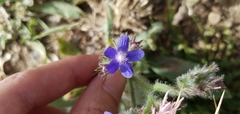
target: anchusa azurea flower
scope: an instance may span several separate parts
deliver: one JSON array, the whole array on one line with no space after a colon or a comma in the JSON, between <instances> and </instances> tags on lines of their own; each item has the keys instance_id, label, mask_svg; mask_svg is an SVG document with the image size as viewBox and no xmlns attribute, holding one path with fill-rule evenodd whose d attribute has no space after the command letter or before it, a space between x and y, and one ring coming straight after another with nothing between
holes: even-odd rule
<instances>
[{"instance_id":1,"label":"anchusa azurea flower","mask_svg":"<svg viewBox=\"0 0 240 114\"><path fill-rule=\"evenodd\" d=\"M139 42L135 42L135 40L131 41L131 42L129 45L130 40L128 36L126 35L121 35L117 43L117 49L114 48L110 46L105 50L104 55L106 57L111 60L109 64L103 63L100 64L102 74L105 75L109 73L110 74L114 74L120 67L120 70L123 76L127 78L131 78L134 74L133 67L132 69L131 62L135 62L141 60L144 56L144 51L140 49L140 45L141 41ZM129 46L131 43L131 47L129 51Z\"/></svg>"}]
</instances>

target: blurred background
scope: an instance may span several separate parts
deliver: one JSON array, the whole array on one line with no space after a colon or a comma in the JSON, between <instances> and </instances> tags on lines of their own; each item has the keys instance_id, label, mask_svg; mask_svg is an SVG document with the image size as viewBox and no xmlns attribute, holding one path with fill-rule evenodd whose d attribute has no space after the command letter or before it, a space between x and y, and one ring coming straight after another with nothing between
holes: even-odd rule
<instances>
[{"instance_id":1,"label":"blurred background","mask_svg":"<svg viewBox=\"0 0 240 114\"><path fill-rule=\"evenodd\" d=\"M101 54L106 47L114 44L113 42L122 34L128 34L131 38L136 37L137 41L143 40L142 45L146 55L143 61L135 64L134 68L137 76L142 76L146 82L154 83L157 79L170 84L174 83L176 77L186 72L194 66L199 64L202 65L206 63L216 62L220 68L219 74L225 74L224 82L228 88L221 107L220 113L224 113L235 114L240 113L240 94L239 90L240 82L240 18L240 0L137 0L0 0L0 80L14 73L37 67L70 56L85 54ZM213 100L196 97L191 99L185 99L183 103L187 105L183 110L177 112L183 114L211 114L215 112ZM85 88L81 88L72 91L60 99L50 104L65 110L69 110L79 94ZM132 107L130 97L128 84L123 94L123 99L119 108L120 113ZM136 106L141 107L144 103L145 93L136 85L134 90L137 103ZM220 96L221 92L216 92L216 96Z\"/></svg>"}]
</instances>

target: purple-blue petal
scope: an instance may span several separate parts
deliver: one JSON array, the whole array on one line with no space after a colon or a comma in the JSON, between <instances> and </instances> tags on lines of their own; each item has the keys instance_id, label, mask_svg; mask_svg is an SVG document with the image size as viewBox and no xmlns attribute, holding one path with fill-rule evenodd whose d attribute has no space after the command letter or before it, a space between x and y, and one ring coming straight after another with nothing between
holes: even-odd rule
<instances>
[{"instance_id":1,"label":"purple-blue petal","mask_svg":"<svg viewBox=\"0 0 240 114\"><path fill-rule=\"evenodd\" d=\"M132 62L141 60L144 56L144 51L139 49L137 50L133 50L128 52L126 57L127 57L129 62Z\"/></svg>"},{"instance_id":2,"label":"purple-blue petal","mask_svg":"<svg viewBox=\"0 0 240 114\"><path fill-rule=\"evenodd\" d=\"M111 112L107 111L105 111L104 114L113 114Z\"/></svg>"},{"instance_id":3,"label":"purple-blue petal","mask_svg":"<svg viewBox=\"0 0 240 114\"><path fill-rule=\"evenodd\" d=\"M120 67L121 72L124 77L127 78L131 78L133 76L134 72L131 65L127 62L126 62L122 63L122 65Z\"/></svg>"},{"instance_id":4,"label":"purple-blue petal","mask_svg":"<svg viewBox=\"0 0 240 114\"><path fill-rule=\"evenodd\" d=\"M110 74L114 74L118 69L119 68L119 64L116 60L112 60L106 67L106 68Z\"/></svg>"},{"instance_id":5,"label":"purple-blue petal","mask_svg":"<svg viewBox=\"0 0 240 114\"><path fill-rule=\"evenodd\" d=\"M105 51L104 54L105 56L111 59L115 59L115 57L117 53L116 49L112 48L114 47L109 46Z\"/></svg>"},{"instance_id":6,"label":"purple-blue petal","mask_svg":"<svg viewBox=\"0 0 240 114\"><path fill-rule=\"evenodd\" d=\"M126 51L128 51L129 41L129 37L125 35L123 35L119 38L118 42L117 46L118 44L118 51L128 52Z\"/></svg>"}]
</instances>

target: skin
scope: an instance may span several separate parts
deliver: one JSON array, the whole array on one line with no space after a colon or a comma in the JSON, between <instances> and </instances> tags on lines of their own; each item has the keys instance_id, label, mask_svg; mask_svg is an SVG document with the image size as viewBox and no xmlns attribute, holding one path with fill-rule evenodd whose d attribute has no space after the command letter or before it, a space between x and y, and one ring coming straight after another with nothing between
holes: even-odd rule
<instances>
[{"instance_id":1,"label":"skin","mask_svg":"<svg viewBox=\"0 0 240 114\"><path fill-rule=\"evenodd\" d=\"M123 77L119 71L112 76L104 80L104 79L99 76L94 76L93 74L98 65L99 55L83 55L81 56L69 57L69 58L55 62L33 69L15 74L6 78L0 82L0 114L64 114L66 113L48 105L51 102L59 98L71 90L78 87L87 86L86 90L82 93L78 100L75 103L70 112L72 114L103 114L104 111L108 111L116 114L121 97L123 91L127 80Z\"/></svg>"}]
</instances>

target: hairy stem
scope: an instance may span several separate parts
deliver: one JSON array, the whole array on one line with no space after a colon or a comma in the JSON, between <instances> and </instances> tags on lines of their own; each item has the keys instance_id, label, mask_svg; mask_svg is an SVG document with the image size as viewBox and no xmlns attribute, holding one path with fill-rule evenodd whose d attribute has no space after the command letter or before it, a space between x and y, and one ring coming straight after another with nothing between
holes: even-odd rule
<instances>
[{"instance_id":1,"label":"hairy stem","mask_svg":"<svg viewBox=\"0 0 240 114\"><path fill-rule=\"evenodd\" d=\"M136 107L135 93L134 90L133 84L131 79L129 79L130 90L131 94L132 106L135 107Z\"/></svg>"}]
</instances>

